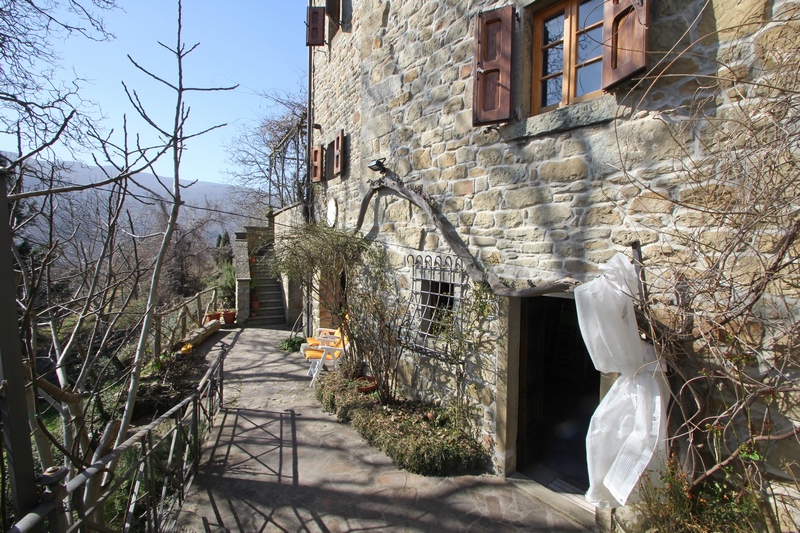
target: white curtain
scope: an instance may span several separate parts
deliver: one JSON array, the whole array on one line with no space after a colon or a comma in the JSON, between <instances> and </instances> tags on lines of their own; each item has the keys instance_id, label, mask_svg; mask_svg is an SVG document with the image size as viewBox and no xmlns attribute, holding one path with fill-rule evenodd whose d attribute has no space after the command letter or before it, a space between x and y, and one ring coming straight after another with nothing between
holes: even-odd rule
<instances>
[{"instance_id":1,"label":"white curtain","mask_svg":"<svg viewBox=\"0 0 800 533\"><path fill-rule=\"evenodd\" d=\"M590 486L586 496L588 501L598 507L618 507L635 500L638 483L645 471L652 471L654 483L658 482L658 472L666 465L666 408L669 397L665 379L652 347L641 339L638 333L633 307L633 297L636 293L637 280L633 266L624 255L618 254L602 267L603 274L594 280L578 287L574 291L581 333L596 369L603 373L614 372L621 374L596 410L590 423L586 443Z\"/></svg>"}]
</instances>

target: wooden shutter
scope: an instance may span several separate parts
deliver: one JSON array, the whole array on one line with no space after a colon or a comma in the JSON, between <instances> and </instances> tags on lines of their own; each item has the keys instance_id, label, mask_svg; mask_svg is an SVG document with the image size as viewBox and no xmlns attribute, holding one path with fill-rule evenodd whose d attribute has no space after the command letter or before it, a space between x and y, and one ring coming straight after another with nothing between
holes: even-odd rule
<instances>
[{"instance_id":1,"label":"wooden shutter","mask_svg":"<svg viewBox=\"0 0 800 533\"><path fill-rule=\"evenodd\" d=\"M604 7L604 16L602 74L602 80L603 90L631 77L646 67L647 28L648 24L648 0L606 0Z\"/></svg>"},{"instance_id":2,"label":"wooden shutter","mask_svg":"<svg viewBox=\"0 0 800 533\"><path fill-rule=\"evenodd\" d=\"M333 142L333 175L337 176L342 174L344 170L344 131L340 130Z\"/></svg>"},{"instance_id":3,"label":"wooden shutter","mask_svg":"<svg viewBox=\"0 0 800 533\"><path fill-rule=\"evenodd\" d=\"M480 13L476 17L474 60L475 66L473 100L473 125L491 124L510 120L512 115L511 80L512 51L515 10L513 4L505 7Z\"/></svg>"},{"instance_id":4,"label":"wooden shutter","mask_svg":"<svg viewBox=\"0 0 800 533\"><path fill-rule=\"evenodd\" d=\"M312 163L311 182L318 182L322 181L324 172L324 147L321 145L317 145L312 148Z\"/></svg>"},{"instance_id":5,"label":"wooden shutter","mask_svg":"<svg viewBox=\"0 0 800 533\"><path fill-rule=\"evenodd\" d=\"M308 7L307 24L307 37L306 42L307 46L323 46L325 43L325 7Z\"/></svg>"},{"instance_id":6,"label":"wooden shutter","mask_svg":"<svg viewBox=\"0 0 800 533\"><path fill-rule=\"evenodd\" d=\"M340 0L326 0L325 13L337 26L341 24L340 18L341 18L340 14L341 10L340 4Z\"/></svg>"}]
</instances>

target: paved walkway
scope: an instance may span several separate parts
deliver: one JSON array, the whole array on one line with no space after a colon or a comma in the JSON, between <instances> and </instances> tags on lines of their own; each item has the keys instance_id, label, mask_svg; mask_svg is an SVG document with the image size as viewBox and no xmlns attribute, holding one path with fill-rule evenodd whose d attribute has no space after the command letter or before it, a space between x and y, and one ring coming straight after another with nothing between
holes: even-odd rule
<instances>
[{"instance_id":1,"label":"paved walkway","mask_svg":"<svg viewBox=\"0 0 800 533\"><path fill-rule=\"evenodd\" d=\"M490 475L443 478L422 477L398 469L379 451L366 444L354 430L321 410L308 384L305 361L299 354L287 354L276 349L278 342L289 335L286 330L250 329L226 331L222 340L233 347L225 361L225 404L208 442L200 472L178 517L178 532L238 531L247 532L276 531L383 531L434 532L491 531L577 532L585 530L542 504L520 486Z\"/></svg>"}]
</instances>

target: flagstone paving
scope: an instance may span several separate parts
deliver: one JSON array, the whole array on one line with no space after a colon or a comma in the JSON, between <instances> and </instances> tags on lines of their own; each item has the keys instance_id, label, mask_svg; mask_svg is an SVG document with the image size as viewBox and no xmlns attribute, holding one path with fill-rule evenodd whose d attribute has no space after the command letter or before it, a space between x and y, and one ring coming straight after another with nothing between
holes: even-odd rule
<instances>
[{"instance_id":1,"label":"flagstone paving","mask_svg":"<svg viewBox=\"0 0 800 533\"><path fill-rule=\"evenodd\" d=\"M365 443L353 429L322 411L310 388L306 362L299 354L287 354L277 349L278 342L288 336L287 330L250 328L225 331L222 341L231 346L225 365L224 407L208 440L201 466L177 519L176 530L181 532L238 531L247 532L290 531L329 532L352 531L456 532L469 531L492 531L574 532L586 530L557 513L518 485L492 475L439 478L418 476L396 468L381 452Z\"/></svg>"}]
</instances>

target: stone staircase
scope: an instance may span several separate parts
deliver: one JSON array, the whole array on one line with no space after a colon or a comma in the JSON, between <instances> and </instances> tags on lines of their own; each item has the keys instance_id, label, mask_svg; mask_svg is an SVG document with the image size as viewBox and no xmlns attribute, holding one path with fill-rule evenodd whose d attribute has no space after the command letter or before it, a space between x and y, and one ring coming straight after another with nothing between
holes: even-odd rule
<instances>
[{"instance_id":1,"label":"stone staircase","mask_svg":"<svg viewBox=\"0 0 800 533\"><path fill-rule=\"evenodd\" d=\"M254 309L251 301L250 318L246 321L246 326L270 326L286 324L286 314L283 302L283 290L281 282L273 277L265 265L264 256L256 257L256 263L251 266L251 277L256 280L256 287L250 290L256 293L258 301L258 309Z\"/></svg>"}]
</instances>

